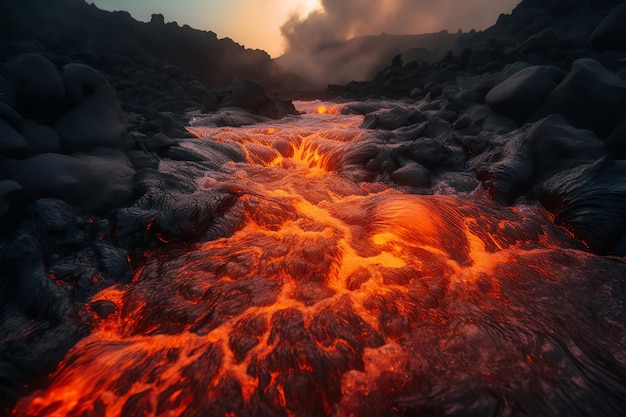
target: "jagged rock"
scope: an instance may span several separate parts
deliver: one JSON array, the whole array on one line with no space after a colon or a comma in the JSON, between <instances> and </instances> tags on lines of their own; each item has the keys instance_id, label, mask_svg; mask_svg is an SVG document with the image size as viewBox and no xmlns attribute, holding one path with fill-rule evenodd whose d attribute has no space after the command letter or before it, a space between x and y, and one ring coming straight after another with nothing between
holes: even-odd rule
<instances>
[{"instance_id":1,"label":"jagged rock","mask_svg":"<svg viewBox=\"0 0 626 417\"><path fill-rule=\"evenodd\" d=\"M626 106L626 81L622 80L614 73L608 70L595 60L587 58L583 58L575 61L569 74L552 92L543 106L532 116L530 120L538 120L554 113L561 114L573 127L591 129L601 136L604 136L611 132L615 125L626 117L623 111Z\"/></svg>"},{"instance_id":2,"label":"jagged rock","mask_svg":"<svg viewBox=\"0 0 626 417\"><path fill-rule=\"evenodd\" d=\"M28 144L24 138L12 127L8 123L1 119L0 120L0 153L4 153L24 151L28 149Z\"/></svg>"},{"instance_id":3,"label":"jagged rock","mask_svg":"<svg viewBox=\"0 0 626 417\"><path fill-rule=\"evenodd\" d=\"M614 7L592 33L590 39L594 49L602 51L609 50L622 50L626 49L626 25L623 24L626 20L626 3L624 3Z\"/></svg>"},{"instance_id":4,"label":"jagged rock","mask_svg":"<svg viewBox=\"0 0 626 417\"><path fill-rule=\"evenodd\" d=\"M592 164L580 166L560 173L546 181L541 185L537 193L537 198L545 207L556 215L554 220L556 224L563 225L572 231L575 236L592 250L602 254L626 255L626 183L624 179L626 175L626 161L616 161L603 158Z\"/></svg>"},{"instance_id":5,"label":"jagged rock","mask_svg":"<svg viewBox=\"0 0 626 417\"><path fill-rule=\"evenodd\" d=\"M547 66L533 66L521 70L510 77L490 90L486 97L485 101L496 113L513 118L517 123L522 124L534 113L538 110L558 84L567 75L563 71L555 67Z\"/></svg>"},{"instance_id":6,"label":"jagged rock","mask_svg":"<svg viewBox=\"0 0 626 417\"><path fill-rule=\"evenodd\" d=\"M85 210L96 212L105 212L116 207L121 207L129 204L133 194L133 177L135 173L128 158L120 150L100 148L88 153L83 153L71 155L48 153L41 154L22 160L7 159L0 161L0 175L19 183L24 189L24 193L31 201L43 197L52 197L60 199Z\"/></svg>"}]
</instances>

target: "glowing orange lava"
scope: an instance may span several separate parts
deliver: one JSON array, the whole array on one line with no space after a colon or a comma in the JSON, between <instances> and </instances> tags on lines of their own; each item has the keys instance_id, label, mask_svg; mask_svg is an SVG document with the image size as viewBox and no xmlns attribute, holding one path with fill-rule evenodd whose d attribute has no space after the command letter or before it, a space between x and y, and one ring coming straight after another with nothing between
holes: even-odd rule
<instances>
[{"instance_id":1,"label":"glowing orange lava","mask_svg":"<svg viewBox=\"0 0 626 417\"><path fill-rule=\"evenodd\" d=\"M356 183L341 174L342 154L362 138L358 116L345 116L316 129L291 127L286 124L245 129L204 129L203 137L238 143L243 147L248 162L227 164L222 176L205 181L205 187L234 185L243 192L237 210L246 221L232 236L182 249L165 247L150 254L131 284L102 290L93 300L114 303L115 313L98 321L91 334L73 348L51 379L50 387L20 401L15 410L17 416L283 416L446 415L448 405L476 401L484 391L506 402L519 380L532 379L546 367L554 371L552 383L534 388L541 393L566 378L540 354L544 333L553 331L544 323L579 314L574 307L540 296L544 285L566 292L576 280L562 271L587 268L592 256L563 247L565 233L549 224L537 210L496 208L465 197L407 195L386 186ZM443 403L441 411L428 409L427 401ZM528 307L524 294L538 304ZM317 114L335 113L317 108ZM526 359L530 354L538 364Z\"/></svg>"},{"instance_id":2,"label":"glowing orange lava","mask_svg":"<svg viewBox=\"0 0 626 417\"><path fill-rule=\"evenodd\" d=\"M315 109L315 113L319 114L323 114L336 115L341 113L339 105L335 104L330 106L326 105L320 105Z\"/></svg>"}]
</instances>

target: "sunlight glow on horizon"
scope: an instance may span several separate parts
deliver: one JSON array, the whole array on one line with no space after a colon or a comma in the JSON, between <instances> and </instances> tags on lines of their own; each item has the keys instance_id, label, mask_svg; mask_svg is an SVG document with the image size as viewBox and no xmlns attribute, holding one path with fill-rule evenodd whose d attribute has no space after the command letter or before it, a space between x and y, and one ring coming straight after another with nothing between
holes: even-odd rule
<instances>
[{"instance_id":1,"label":"sunlight glow on horizon","mask_svg":"<svg viewBox=\"0 0 626 417\"><path fill-rule=\"evenodd\" d=\"M250 49L263 49L274 59L284 52L285 42L281 35L280 28L291 15L296 14L303 18L316 9L321 9L320 0L231 0L227 2L220 0L185 0L185 6L181 6L182 1L178 2L173 2L166 0L88 0L101 9L110 11L123 10L127 11L137 20L146 22L150 20L152 14L163 13L166 23L175 21L181 26L187 24L195 29L215 32L218 38L228 38Z\"/></svg>"},{"instance_id":2,"label":"sunlight glow on horizon","mask_svg":"<svg viewBox=\"0 0 626 417\"><path fill-rule=\"evenodd\" d=\"M288 42L280 29L287 24L289 41L295 50L316 40L327 41L347 40L353 37L384 33L398 35L433 33L445 30L456 32L459 28L466 32L471 29L482 30L494 24L501 13L509 13L521 0L467 0L456 4L457 0L231 0L181 0L174 2L167 0L85 0L92 2L98 7L109 11L126 10L137 20L150 21L152 14L162 14L167 22L177 22L180 26L187 25L199 30L212 31L220 38L228 38L247 48L264 50L274 59L286 52ZM294 44L294 28L300 38L298 45Z\"/></svg>"}]
</instances>

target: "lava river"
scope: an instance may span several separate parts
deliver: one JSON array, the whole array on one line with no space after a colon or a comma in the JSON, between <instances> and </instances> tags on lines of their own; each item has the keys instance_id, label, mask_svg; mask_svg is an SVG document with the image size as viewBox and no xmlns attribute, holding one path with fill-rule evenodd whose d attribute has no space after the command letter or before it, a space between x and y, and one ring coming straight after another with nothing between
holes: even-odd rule
<instances>
[{"instance_id":1,"label":"lava river","mask_svg":"<svg viewBox=\"0 0 626 417\"><path fill-rule=\"evenodd\" d=\"M624 259L590 255L536 205L502 207L478 193L441 192L419 195L381 180L362 181L354 175L344 156L359 151L362 142L377 133L358 128L363 116L337 114L336 108L315 109L316 104L299 103L308 114L268 124L237 128L192 127L203 139L241 145L248 161L223 165L221 173L201 178L200 187L230 187L241 195L229 214L239 224L230 236L191 245L167 244L145 253L131 283L109 288L96 295L91 303L105 301L116 306L108 316L98 318L92 331L68 353L46 388L20 400L13 413L18 416L606 416L621 415L626 408L626 288L622 282L626 273Z\"/></svg>"}]
</instances>

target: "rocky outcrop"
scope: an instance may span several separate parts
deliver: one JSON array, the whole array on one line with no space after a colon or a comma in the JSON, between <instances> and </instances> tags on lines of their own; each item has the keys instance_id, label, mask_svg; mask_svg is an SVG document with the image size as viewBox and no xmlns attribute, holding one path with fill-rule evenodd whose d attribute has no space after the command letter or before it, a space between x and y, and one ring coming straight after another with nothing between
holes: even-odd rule
<instances>
[{"instance_id":1,"label":"rocky outcrop","mask_svg":"<svg viewBox=\"0 0 626 417\"><path fill-rule=\"evenodd\" d=\"M215 33L196 30L186 25L181 27L175 22L167 23L163 15L154 15L149 23L135 21L127 12L105 12L82 0L57 0L51 1L25 0L3 4L0 20L0 39L4 44L1 54L3 59L22 56L21 60L31 59L22 54L29 51L47 55L57 65L74 61L87 64L103 74L114 88L126 111L138 112L143 108L152 107L160 111L172 111L180 114L186 111L199 108L211 101L211 89L226 87L241 79L253 79L271 90L291 88L302 81L281 69L264 51L247 49L228 38L219 39ZM59 99L63 86L53 66L40 62L14 62L10 66L13 70L4 75L12 77L31 77L35 74L39 81L29 84L28 88L35 89L39 85L51 91L38 91L36 96L43 100ZM46 75L56 77L56 84L47 79ZM0 80L0 92L4 88Z\"/></svg>"}]
</instances>

